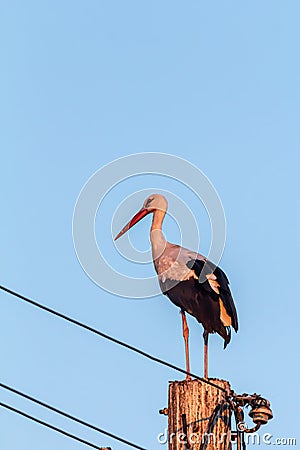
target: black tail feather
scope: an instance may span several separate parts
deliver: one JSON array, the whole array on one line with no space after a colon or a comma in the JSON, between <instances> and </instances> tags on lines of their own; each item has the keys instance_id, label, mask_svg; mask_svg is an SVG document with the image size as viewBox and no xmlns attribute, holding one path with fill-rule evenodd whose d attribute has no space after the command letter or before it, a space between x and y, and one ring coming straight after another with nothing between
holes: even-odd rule
<instances>
[{"instance_id":1,"label":"black tail feather","mask_svg":"<svg viewBox=\"0 0 300 450\"><path fill-rule=\"evenodd\" d=\"M225 328L226 332L226 337L223 336L224 340L224 349L226 348L229 343L231 339L231 328L230 326L226 326Z\"/></svg>"}]
</instances>

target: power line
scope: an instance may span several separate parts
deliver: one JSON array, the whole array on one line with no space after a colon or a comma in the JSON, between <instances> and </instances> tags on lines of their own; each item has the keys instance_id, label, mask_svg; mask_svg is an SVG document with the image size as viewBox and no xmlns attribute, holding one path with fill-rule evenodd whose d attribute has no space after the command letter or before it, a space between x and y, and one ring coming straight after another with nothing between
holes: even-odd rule
<instances>
[{"instance_id":1,"label":"power line","mask_svg":"<svg viewBox=\"0 0 300 450\"><path fill-rule=\"evenodd\" d=\"M9 405L4 403L0 402L0 407L2 407L14 412L33 421L53 430L70 438L86 445L95 449L99 450L99 446L81 438L62 429L43 421L39 419Z\"/></svg>"},{"instance_id":2,"label":"power line","mask_svg":"<svg viewBox=\"0 0 300 450\"><path fill-rule=\"evenodd\" d=\"M126 343L104 333L79 321L57 311L41 304L18 293L3 286L0 286L0 289L30 304L47 312L63 319L78 326L106 339L119 345L143 356L146 358L184 374L189 375L192 377L212 386L226 393L226 389L204 378L189 372L170 363L154 356Z\"/></svg>"},{"instance_id":3,"label":"power line","mask_svg":"<svg viewBox=\"0 0 300 450\"><path fill-rule=\"evenodd\" d=\"M50 410L78 423L94 430L98 432L116 440L139 450L146 450L146 449L116 435L106 431L94 425L88 423L82 420L48 404L29 395L7 385L0 383L0 387L16 394Z\"/></svg>"}]
</instances>

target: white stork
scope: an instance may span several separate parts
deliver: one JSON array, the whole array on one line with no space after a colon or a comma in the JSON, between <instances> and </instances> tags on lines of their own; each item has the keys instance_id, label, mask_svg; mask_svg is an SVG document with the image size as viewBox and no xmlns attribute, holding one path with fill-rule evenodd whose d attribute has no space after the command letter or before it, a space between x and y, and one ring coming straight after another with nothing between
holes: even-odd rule
<instances>
[{"instance_id":1,"label":"white stork","mask_svg":"<svg viewBox=\"0 0 300 450\"><path fill-rule=\"evenodd\" d=\"M149 213L153 213L153 217L150 236L154 266L158 276L160 286L163 294L167 295L172 302L181 309L184 343L185 341L186 371L190 374L189 352L188 341L189 331L186 319L185 312L193 316L203 325L204 331L203 335L204 341L204 377L208 379L208 333L218 333L224 340L224 349L231 340L231 325L237 333L238 327L238 322L236 310L230 290L228 280L224 272L200 254L189 250L178 245L169 243L165 238L162 231L162 224L167 211L168 205L166 198L159 194L153 194L146 199L141 209L121 231L115 238L116 240ZM205 276L199 280L202 271ZM188 374L186 379L191 379Z\"/></svg>"}]
</instances>

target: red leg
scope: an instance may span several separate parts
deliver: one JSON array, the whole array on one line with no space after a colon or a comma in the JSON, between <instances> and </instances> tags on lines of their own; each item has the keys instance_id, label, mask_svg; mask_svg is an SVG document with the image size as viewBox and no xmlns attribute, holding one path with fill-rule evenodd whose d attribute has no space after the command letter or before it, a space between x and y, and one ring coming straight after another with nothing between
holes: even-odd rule
<instances>
[{"instance_id":1,"label":"red leg","mask_svg":"<svg viewBox=\"0 0 300 450\"><path fill-rule=\"evenodd\" d=\"M185 343L185 347L186 365L186 371L190 373L190 369L189 352L189 346L188 342L189 334L189 330L184 310L181 310L182 319L183 335ZM190 375L186 375L186 380L191 380L191 376Z\"/></svg>"},{"instance_id":2,"label":"red leg","mask_svg":"<svg viewBox=\"0 0 300 450\"><path fill-rule=\"evenodd\" d=\"M209 333L205 330L203 334L204 342L204 378L208 378L208 339Z\"/></svg>"}]
</instances>

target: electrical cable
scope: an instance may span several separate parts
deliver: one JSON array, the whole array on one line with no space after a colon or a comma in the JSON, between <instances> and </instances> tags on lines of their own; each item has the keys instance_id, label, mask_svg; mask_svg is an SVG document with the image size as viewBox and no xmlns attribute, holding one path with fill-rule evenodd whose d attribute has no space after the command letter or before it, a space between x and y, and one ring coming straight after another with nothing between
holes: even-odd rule
<instances>
[{"instance_id":1,"label":"electrical cable","mask_svg":"<svg viewBox=\"0 0 300 450\"><path fill-rule=\"evenodd\" d=\"M29 395L7 385L0 383L0 387L33 402L65 417L80 424L92 429L111 438L128 445L139 450L146 450L146 449L116 435L102 429L94 425L88 423L59 409L48 404Z\"/></svg>"},{"instance_id":2,"label":"electrical cable","mask_svg":"<svg viewBox=\"0 0 300 450\"><path fill-rule=\"evenodd\" d=\"M117 339L102 332L94 328L79 321L57 311L41 304L33 300L18 293L3 286L0 286L0 289L30 304L47 312L63 319L71 323L89 331L101 337L114 343L130 350L143 356L148 359L182 373L190 376L214 387L226 393L226 389L204 378L189 372L172 364L168 362L143 351L135 347Z\"/></svg>"},{"instance_id":3,"label":"electrical cable","mask_svg":"<svg viewBox=\"0 0 300 450\"><path fill-rule=\"evenodd\" d=\"M66 431L39 419L9 405L2 402L0 402L0 406L16 413L39 424L51 429L70 438L79 442L95 449L100 450L100 446L92 443Z\"/></svg>"}]
</instances>

